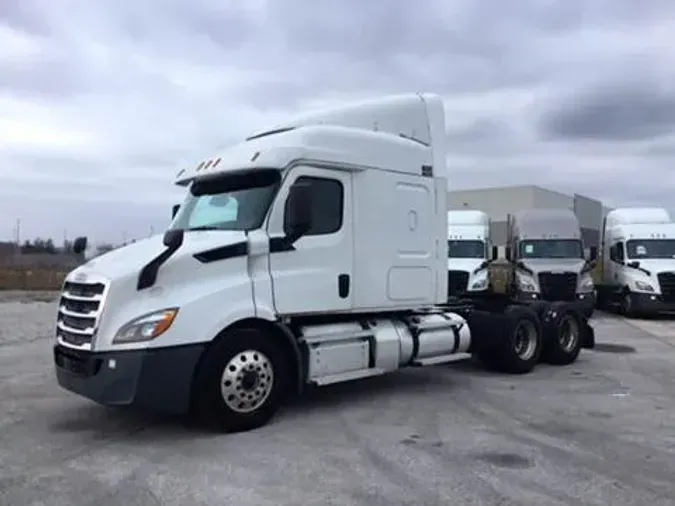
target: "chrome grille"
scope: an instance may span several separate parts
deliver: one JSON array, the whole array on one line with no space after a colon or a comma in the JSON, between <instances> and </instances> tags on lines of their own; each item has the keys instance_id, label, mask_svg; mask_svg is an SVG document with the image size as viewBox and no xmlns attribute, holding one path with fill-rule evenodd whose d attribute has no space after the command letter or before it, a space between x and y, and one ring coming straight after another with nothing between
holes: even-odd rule
<instances>
[{"instance_id":1,"label":"chrome grille","mask_svg":"<svg viewBox=\"0 0 675 506\"><path fill-rule=\"evenodd\" d=\"M97 329L100 316L103 308L105 296L107 292L107 283L99 280L87 282L65 282L60 298L56 332L57 338L65 344L79 347L90 348Z\"/></svg>"},{"instance_id":2,"label":"chrome grille","mask_svg":"<svg viewBox=\"0 0 675 506\"><path fill-rule=\"evenodd\" d=\"M675 273L669 272L664 273L660 273L657 275L661 291L663 300L666 302L671 302L675 301Z\"/></svg>"},{"instance_id":3,"label":"chrome grille","mask_svg":"<svg viewBox=\"0 0 675 506\"><path fill-rule=\"evenodd\" d=\"M556 273L550 272L543 272L539 274L539 281L542 299L552 301L574 301L576 297L578 275L573 272Z\"/></svg>"}]
</instances>

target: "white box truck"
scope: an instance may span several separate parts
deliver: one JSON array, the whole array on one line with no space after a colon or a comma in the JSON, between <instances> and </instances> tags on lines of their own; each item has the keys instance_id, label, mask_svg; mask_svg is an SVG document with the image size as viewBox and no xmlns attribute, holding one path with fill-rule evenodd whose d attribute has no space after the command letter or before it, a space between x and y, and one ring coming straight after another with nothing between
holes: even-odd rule
<instances>
[{"instance_id":1,"label":"white box truck","mask_svg":"<svg viewBox=\"0 0 675 506\"><path fill-rule=\"evenodd\" d=\"M596 264L597 248L591 248L590 258L586 261L580 225L575 213L570 209L528 209L509 216L507 236L508 237L507 256L513 265L509 286L514 297L523 301L539 300L554 301L578 301L584 308L585 314L590 317L595 309L595 288L591 273Z\"/></svg>"},{"instance_id":2,"label":"white box truck","mask_svg":"<svg viewBox=\"0 0 675 506\"><path fill-rule=\"evenodd\" d=\"M617 306L624 315L654 314L665 311L675 311L675 226L667 210L662 208L619 208L610 211L603 220L601 246L601 281L597 287L599 306Z\"/></svg>"},{"instance_id":3,"label":"white box truck","mask_svg":"<svg viewBox=\"0 0 675 506\"><path fill-rule=\"evenodd\" d=\"M448 212L447 216L448 222L448 296L453 297L461 296L467 293L486 292L490 287L490 282L488 269L490 261L495 255L491 247L490 238L490 223L489 216L484 212L476 210L458 210Z\"/></svg>"},{"instance_id":4,"label":"white box truck","mask_svg":"<svg viewBox=\"0 0 675 506\"><path fill-rule=\"evenodd\" d=\"M252 429L267 423L289 395L298 394L308 384L323 385L388 373L403 367L444 363L475 354L488 365L509 373L528 373L540 360L560 364L574 362L581 348L594 346L594 333L575 303L527 307L499 297L490 300L447 303L447 194L444 108L440 97L412 94L375 100L302 117L253 136L179 172L176 183L187 188L187 194L164 235L141 240L89 261L67 275L61 294L55 331L54 358L57 382L64 388L105 405L129 405L173 413L190 413L226 432ZM86 246L86 238L77 238L77 249Z\"/></svg>"}]
</instances>

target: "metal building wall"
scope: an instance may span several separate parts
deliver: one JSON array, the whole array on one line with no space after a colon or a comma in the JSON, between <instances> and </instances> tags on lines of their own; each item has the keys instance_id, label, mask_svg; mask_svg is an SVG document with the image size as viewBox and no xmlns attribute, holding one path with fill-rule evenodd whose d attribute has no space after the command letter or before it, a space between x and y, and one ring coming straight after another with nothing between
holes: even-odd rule
<instances>
[{"instance_id":1,"label":"metal building wall","mask_svg":"<svg viewBox=\"0 0 675 506\"><path fill-rule=\"evenodd\" d=\"M448 206L450 210L460 210L464 209L481 210L487 213L490 217L492 222L491 237L492 242L499 247L500 255L504 255L504 248L507 238L507 216L520 210L536 208L565 208L572 209L578 216L582 230L582 234L587 249L599 244L599 231L603 217L606 211L601 202L578 194L571 196L533 185L469 190L449 191Z\"/></svg>"},{"instance_id":2,"label":"metal building wall","mask_svg":"<svg viewBox=\"0 0 675 506\"><path fill-rule=\"evenodd\" d=\"M450 210L461 210L465 209L480 210L487 213L491 220L491 241L498 246L505 246L507 237L507 219L508 215L518 210L532 208L535 204L534 186L517 186L515 187L495 188L472 190L450 191L448 201Z\"/></svg>"}]
</instances>

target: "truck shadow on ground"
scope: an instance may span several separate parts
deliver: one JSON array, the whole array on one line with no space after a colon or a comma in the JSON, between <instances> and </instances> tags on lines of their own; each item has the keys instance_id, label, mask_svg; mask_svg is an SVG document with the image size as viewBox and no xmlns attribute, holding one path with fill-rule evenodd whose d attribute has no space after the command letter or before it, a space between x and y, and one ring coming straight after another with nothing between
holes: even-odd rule
<instances>
[{"instance_id":1,"label":"truck shadow on ground","mask_svg":"<svg viewBox=\"0 0 675 506\"><path fill-rule=\"evenodd\" d=\"M76 434L89 438L91 442L112 440L128 442L152 440L156 442L194 439L198 437L212 437L217 434L205 427L189 416L171 416L143 411L133 408L118 408L106 407L83 400L76 408L50 414L48 425L49 431L54 434ZM468 380L460 375L449 374L442 370L451 367L447 365L397 372L386 375L321 387L309 387L302 395L292 398L270 425L283 421L298 419L312 413L333 412L348 404L351 408L385 401L394 395L411 395L440 393L456 387L460 388ZM463 365L462 368L474 368L479 371L476 365ZM450 366L456 368L458 364Z\"/></svg>"}]
</instances>

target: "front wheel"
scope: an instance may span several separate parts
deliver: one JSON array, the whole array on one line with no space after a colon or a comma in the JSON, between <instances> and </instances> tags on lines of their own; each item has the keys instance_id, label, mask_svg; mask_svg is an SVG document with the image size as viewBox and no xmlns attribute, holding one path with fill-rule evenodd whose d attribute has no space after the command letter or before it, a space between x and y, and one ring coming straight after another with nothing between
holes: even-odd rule
<instances>
[{"instance_id":1,"label":"front wheel","mask_svg":"<svg viewBox=\"0 0 675 506\"><path fill-rule=\"evenodd\" d=\"M210 425L224 432L237 432L255 429L268 423L281 406L288 392L289 382L288 362L283 349L278 342L255 329L236 329L223 336L208 349L195 378L193 394L194 410L200 419Z\"/></svg>"},{"instance_id":2,"label":"front wheel","mask_svg":"<svg viewBox=\"0 0 675 506\"><path fill-rule=\"evenodd\" d=\"M621 315L625 317L630 318L635 315L634 308L633 297L630 291L626 290L623 294L621 298L620 306L619 307Z\"/></svg>"}]
</instances>

